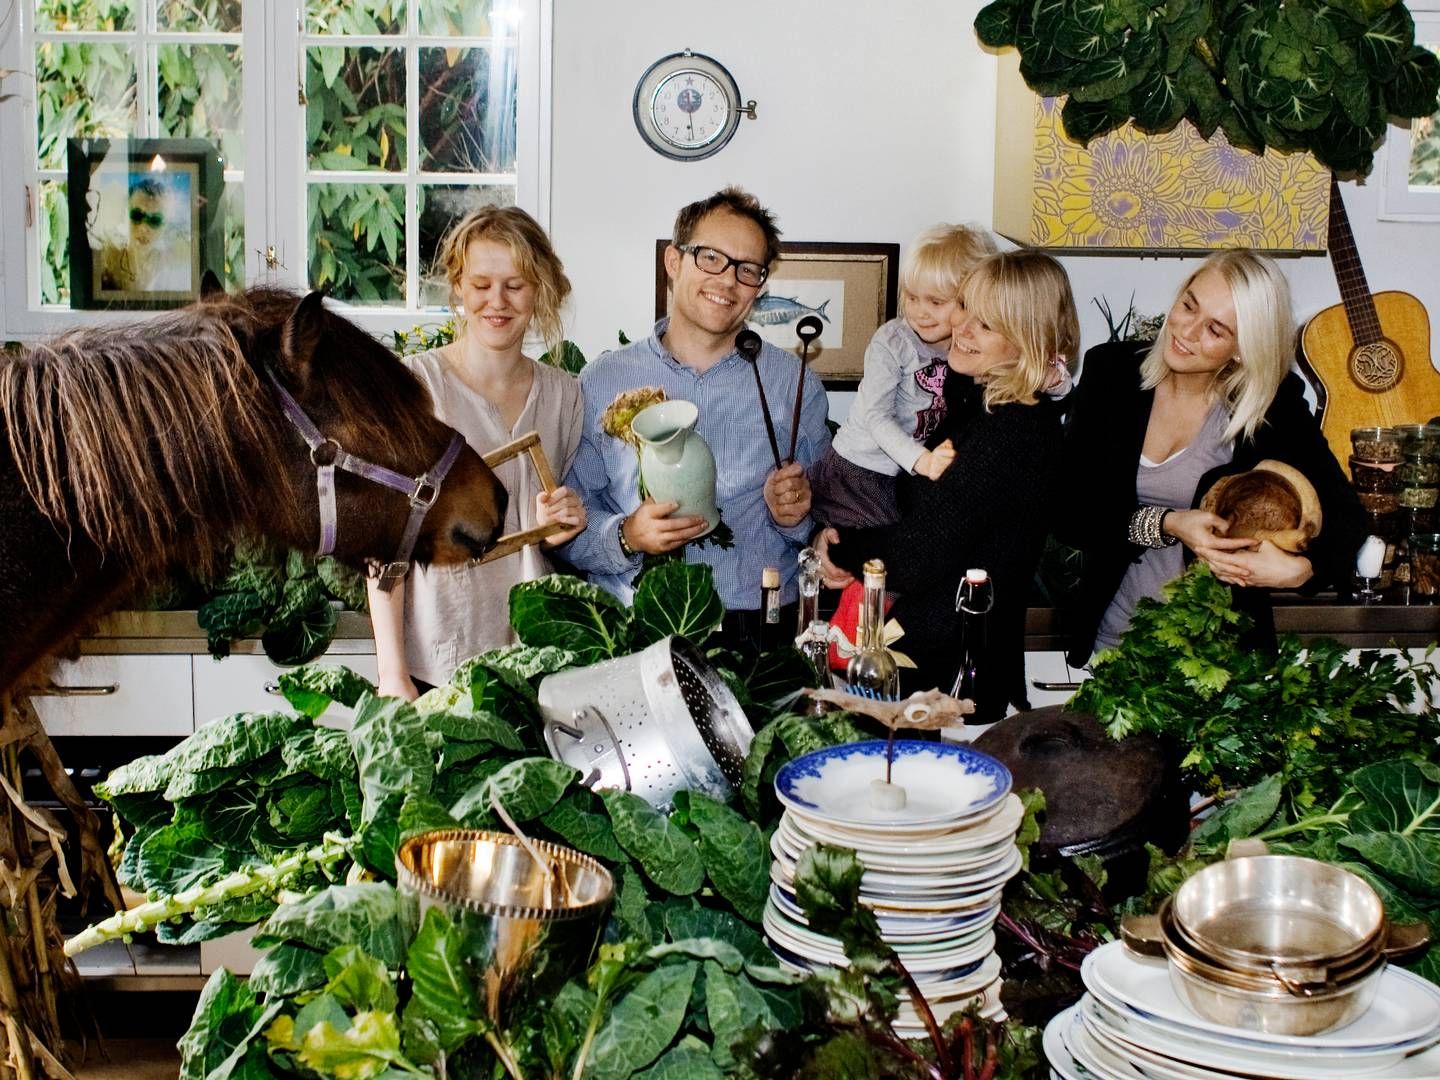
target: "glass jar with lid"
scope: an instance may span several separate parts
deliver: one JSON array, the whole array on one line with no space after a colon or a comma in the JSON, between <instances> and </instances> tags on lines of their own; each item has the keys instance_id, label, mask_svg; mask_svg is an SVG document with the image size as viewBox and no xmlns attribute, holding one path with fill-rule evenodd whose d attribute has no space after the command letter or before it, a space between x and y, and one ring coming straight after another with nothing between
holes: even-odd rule
<instances>
[{"instance_id":1,"label":"glass jar with lid","mask_svg":"<svg viewBox=\"0 0 1440 1080\"><path fill-rule=\"evenodd\" d=\"M1364 427L1353 429L1351 433L1352 450L1354 458L1367 463L1398 463L1402 458L1401 437L1394 429L1385 427Z\"/></svg>"}]
</instances>

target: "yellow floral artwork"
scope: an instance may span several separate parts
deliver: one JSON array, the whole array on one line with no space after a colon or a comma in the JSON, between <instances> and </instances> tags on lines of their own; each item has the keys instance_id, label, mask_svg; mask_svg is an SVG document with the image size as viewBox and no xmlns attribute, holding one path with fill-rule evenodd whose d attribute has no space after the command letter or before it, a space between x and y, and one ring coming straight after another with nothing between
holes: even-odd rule
<instances>
[{"instance_id":1,"label":"yellow floral artwork","mask_svg":"<svg viewBox=\"0 0 1440 1080\"><path fill-rule=\"evenodd\" d=\"M1015 239L1046 248L1174 252L1236 247L1292 252L1325 250L1328 214L1329 172L1309 155L1266 152L1262 157L1230 146L1219 130L1206 142L1187 121L1164 135L1144 135L1128 125L1083 147L1067 138L1060 121L1062 100L1034 97L1034 122L1030 159L1028 223L1013 214L1010 221L1001 223L997 199L997 229Z\"/></svg>"}]
</instances>

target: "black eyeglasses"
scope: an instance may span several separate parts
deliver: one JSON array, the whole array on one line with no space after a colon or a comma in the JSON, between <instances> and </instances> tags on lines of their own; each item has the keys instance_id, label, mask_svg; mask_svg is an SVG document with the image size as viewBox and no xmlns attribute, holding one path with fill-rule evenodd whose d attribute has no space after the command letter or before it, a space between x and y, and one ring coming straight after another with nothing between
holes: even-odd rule
<instances>
[{"instance_id":1,"label":"black eyeglasses","mask_svg":"<svg viewBox=\"0 0 1440 1080\"><path fill-rule=\"evenodd\" d=\"M139 224L143 223L157 229L163 225L165 219L163 214L158 212L146 212L139 207L131 207L129 211L129 218L132 223Z\"/></svg>"},{"instance_id":2,"label":"black eyeglasses","mask_svg":"<svg viewBox=\"0 0 1440 1080\"><path fill-rule=\"evenodd\" d=\"M678 247L683 252L691 254L696 266L707 274L721 275L731 266L735 267L735 275L738 283L751 287L760 287L768 277L768 268L758 263L735 259L711 247L698 245L687 245Z\"/></svg>"}]
</instances>

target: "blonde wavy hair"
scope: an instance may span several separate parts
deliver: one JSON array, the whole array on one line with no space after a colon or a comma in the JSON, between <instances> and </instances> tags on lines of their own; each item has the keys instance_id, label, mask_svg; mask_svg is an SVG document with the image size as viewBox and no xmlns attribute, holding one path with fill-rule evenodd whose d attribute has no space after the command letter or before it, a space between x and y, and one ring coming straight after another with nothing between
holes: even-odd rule
<instances>
[{"instance_id":1,"label":"blonde wavy hair","mask_svg":"<svg viewBox=\"0 0 1440 1080\"><path fill-rule=\"evenodd\" d=\"M548 352L555 354L563 340L562 307L572 289L561 262L543 228L525 211L517 207L486 206L470 212L452 227L442 240L434 262L436 277L443 276L449 286L451 309L462 322L465 315L459 301L466 254L471 243L477 240L491 240L508 246L517 272L537 290L534 319Z\"/></svg>"},{"instance_id":2,"label":"blonde wavy hair","mask_svg":"<svg viewBox=\"0 0 1440 1080\"><path fill-rule=\"evenodd\" d=\"M905 314L904 293L930 292L937 296L952 298L958 297L965 279L981 259L997 251L995 243L985 230L965 225L951 225L942 223L927 230L918 237L902 263L900 271L901 299L901 315Z\"/></svg>"},{"instance_id":3,"label":"blonde wavy hair","mask_svg":"<svg viewBox=\"0 0 1440 1080\"><path fill-rule=\"evenodd\" d=\"M1069 369L1078 353L1080 340L1078 315L1067 273L1053 257L1035 250L1022 249L991 255L979 262L964 283L961 295L966 310L1014 345L1021 354L1014 362L996 366L984 375L986 409L1008 403L1035 404L1040 391L1049 383L1055 370L1053 362L1057 359Z\"/></svg>"},{"instance_id":4,"label":"blonde wavy hair","mask_svg":"<svg viewBox=\"0 0 1440 1080\"><path fill-rule=\"evenodd\" d=\"M1200 275L1210 271L1217 272L1229 288L1235 309L1237 358L1215 372L1212 393L1224 404L1230 418L1222 437L1227 442L1242 436L1252 440L1290 367L1295 335L1290 289L1287 280L1272 259L1245 248L1214 252L1203 261L1176 293L1176 303ZM1171 373L1164 358L1169 328L1164 326L1141 365L1142 387L1152 390Z\"/></svg>"}]
</instances>

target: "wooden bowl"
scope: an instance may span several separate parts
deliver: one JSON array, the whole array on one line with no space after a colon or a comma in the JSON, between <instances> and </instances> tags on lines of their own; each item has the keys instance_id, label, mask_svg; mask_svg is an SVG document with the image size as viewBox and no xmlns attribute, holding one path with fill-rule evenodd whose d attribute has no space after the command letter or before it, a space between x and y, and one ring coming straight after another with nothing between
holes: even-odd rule
<instances>
[{"instance_id":1,"label":"wooden bowl","mask_svg":"<svg viewBox=\"0 0 1440 1080\"><path fill-rule=\"evenodd\" d=\"M1265 459L1250 471L1220 478L1201 499L1200 507L1229 521L1228 537L1268 540L1283 550L1293 553L1303 552L1321 529L1322 515L1318 496L1313 486L1303 474L1283 462Z\"/></svg>"}]
</instances>

